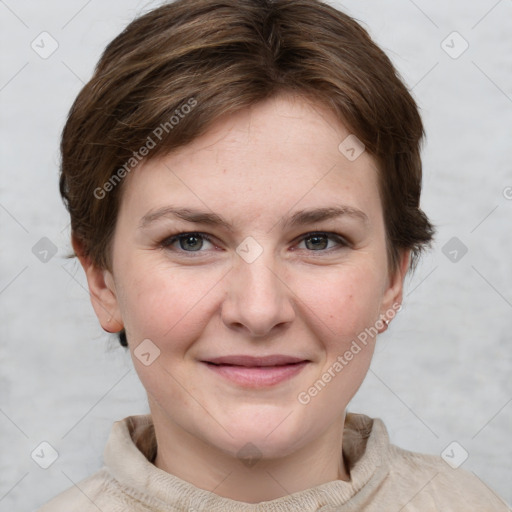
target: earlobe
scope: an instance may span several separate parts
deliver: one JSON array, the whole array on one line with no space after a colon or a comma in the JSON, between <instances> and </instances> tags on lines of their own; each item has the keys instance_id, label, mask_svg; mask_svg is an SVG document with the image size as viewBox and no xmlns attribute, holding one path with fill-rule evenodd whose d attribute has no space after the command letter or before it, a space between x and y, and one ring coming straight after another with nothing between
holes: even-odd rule
<instances>
[{"instance_id":1,"label":"earlobe","mask_svg":"<svg viewBox=\"0 0 512 512\"><path fill-rule=\"evenodd\" d=\"M76 254L84 270L87 279L91 302L97 317L102 327L106 332L113 333L121 331L124 326L120 314L116 291L113 277L111 272L106 269L100 268L93 263L90 257L84 255L80 243L73 239L73 246Z\"/></svg>"}]
</instances>

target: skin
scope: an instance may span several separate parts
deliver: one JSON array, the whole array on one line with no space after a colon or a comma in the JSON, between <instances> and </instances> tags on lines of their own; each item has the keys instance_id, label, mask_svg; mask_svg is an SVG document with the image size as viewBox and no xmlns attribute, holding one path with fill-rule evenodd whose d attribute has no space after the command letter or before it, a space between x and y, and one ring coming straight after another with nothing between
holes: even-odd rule
<instances>
[{"instance_id":1,"label":"skin","mask_svg":"<svg viewBox=\"0 0 512 512\"><path fill-rule=\"evenodd\" d=\"M340 455L346 408L368 371L375 344L375 337L307 404L298 401L299 392L307 391L349 348L356 336L382 318L402 299L403 280L408 266L408 253L403 254L398 270L390 272L386 254L386 238L374 159L366 152L351 162L337 148L351 132L325 108L302 97L282 94L237 114L222 118L203 136L175 152L143 164L126 178L112 248L112 272L94 266L74 244L85 270L95 311L103 328L111 333L125 327L135 368L147 392L158 444L156 466L204 489L234 500L254 503L278 498L337 479L350 480L349 470ZM201 360L235 354L261 356L284 353L310 361L297 376L267 388L247 388L233 383L212 372ZM362 212L295 226L283 222L300 210L341 206ZM200 210L222 216L230 228L188 221L167 214L156 218L155 211L170 206ZM134 354L135 348L147 338L161 351L159 357L147 367ZM253 237L263 252L250 264L235 251L247 237ZM255 465L241 462L239 451L249 443L258 450ZM172 235L192 232L207 233L212 242L199 238L168 241ZM334 236L311 236L316 231L339 234L341 242Z\"/></svg>"}]
</instances>

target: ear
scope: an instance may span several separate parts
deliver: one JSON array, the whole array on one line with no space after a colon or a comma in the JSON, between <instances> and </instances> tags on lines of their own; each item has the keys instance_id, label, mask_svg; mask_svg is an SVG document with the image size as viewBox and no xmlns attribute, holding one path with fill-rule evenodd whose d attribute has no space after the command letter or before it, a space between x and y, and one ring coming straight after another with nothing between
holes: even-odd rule
<instances>
[{"instance_id":1,"label":"ear","mask_svg":"<svg viewBox=\"0 0 512 512\"><path fill-rule=\"evenodd\" d=\"M391 321L398 311L403 299L403 290L404 280L410 265L411 250L406 250L401 253L396 269L390 273L387 287L382 300L380 315L383 320Z\"/></svg>"},{"instance_id":2,"label":"ear","mask_svg":"<svg viewBox=\"0 0 512 512\"><path fill-rule=\"evenodd\" d=\"M98 267L92 262L91 258L85 255L81 243L73 237L72 244L75 252L85 272L89 289L91 302L97 317L103 329L110 333L120 332L124 327L122 322L115 288L113 275L110 271Z\"/></svg>"}]
</instances>

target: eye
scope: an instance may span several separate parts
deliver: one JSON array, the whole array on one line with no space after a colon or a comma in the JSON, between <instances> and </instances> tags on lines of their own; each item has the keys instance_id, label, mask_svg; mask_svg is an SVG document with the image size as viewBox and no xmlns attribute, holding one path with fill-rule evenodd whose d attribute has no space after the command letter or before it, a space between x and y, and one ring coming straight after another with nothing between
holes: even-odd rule
<instances>
[{"instance_id":1,"label":"eye","mask_svg":"<svg viewBox=\"0 0 512 512\"><path fill-rule=\"evenodd\" d=\"M169 237L162 242L162 247L188 252L202 252L202 249L210 249L214 247L209 237L205 234L192 232L194 233L182 233ZM211 247L205 247L205 244L210 244Z\"/></svg>"},{"instance_id":2,"label":"eye","mask_svg":"<svg viewBox=\"0 0 512 512\"><path fill-rule=\"evenodd\" d=\"M320 232L318 233L310 233L302 237L301 244L304 243L305 244L305 248L311 251L324 251L330 249L336 248L336 246L340 247L345 247L349 245L347 241L342 237L334 233L328 233Z\"/></svg>"}]
</instances>

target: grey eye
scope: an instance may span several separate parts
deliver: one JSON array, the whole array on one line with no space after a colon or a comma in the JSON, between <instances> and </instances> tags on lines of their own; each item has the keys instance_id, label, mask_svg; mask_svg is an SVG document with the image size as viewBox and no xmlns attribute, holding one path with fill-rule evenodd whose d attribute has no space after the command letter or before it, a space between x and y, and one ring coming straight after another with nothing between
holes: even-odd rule
<instances>
[{"instance_id":1,"label":"grey eye","mask_svg":"<svg viewBox=\"0 0 512 512\"><path fill-rule=\"evenodd\" d=\"M314 235L304 239L307 248L311 250L323 250L328 247L329 239L328 235Z\"/></svg>"},{"instance_id":2,"label":"grey eye","mask_svg":"<svg viewBox=\"0 0 512 512\"><path fill-rule=\"evenodd\" d=\"M200 250L203 246L204 242L202 235L191 234L187 234L179 238L179 244L181 249L187 251L196 251Z\"/></svg>"}]
</instances>

